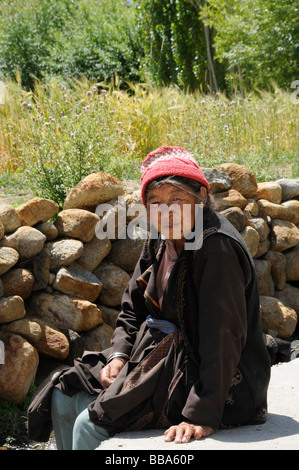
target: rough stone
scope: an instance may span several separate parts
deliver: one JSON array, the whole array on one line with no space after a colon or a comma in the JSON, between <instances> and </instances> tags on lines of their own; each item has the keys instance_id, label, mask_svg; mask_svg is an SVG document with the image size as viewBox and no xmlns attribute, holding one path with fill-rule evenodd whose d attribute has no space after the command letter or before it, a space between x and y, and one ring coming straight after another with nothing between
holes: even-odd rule
<instances>
[{"instance_id":1,"label":"rough stone","mask_svg":"<svg viewBox=\"0 0 299 470\"><path fill-rule=\"evenodd\" d=\"M113 328L105 323L87 332L82 334L82 339L85 351L86 350L99 352L110 347L111 347L111 339L113 332Z\"/></svg>"},{"instance_id":2,"label":"rough stone","mask_svg":"<svg viewBox=\"0 0 299 470\"><path fill-rule=\"evenodd\" d=\"M257 183L257 187L256 198L259 199L264 199L276 204L280 204L281 203L282 191L281 187L278 183L272 182L260 182L262 183Z\"/></svg>"},{"instance_id":3,"label":"rough stone","mask_svg":"<svg viewBox=\"0 0 299 470\"><path fill-rule=\"evenodd\" d=\"M260 242L267 240L267 238L270 232L270 229L266 221L261 217L253 217L247 221L248 226L250 226L254 228L258 233L260 238Z\"/></svg>"},{"instance_id":4,"label":"rough stone","mask_svg":"<svg viewBox=\"0 0 299 470\"><path fill-rule=\"evenodd\" d=\"M0 275L4 274L6 272L17 263L19 259L19 255L17 251L13 248L7 247L0 247Z\"/></svg>"},{"instance_id":5,"label":"rough stone","mask_svg":"<svg viewBox=\"0 0 299 470\"><path fill-rule=\"evenodd\" d=\"M285 253L286 263L286 276L287 280L292 281L298 281L299 279L299 245L296 246L296 247L289 251Z\"/></svg>"},{"instance_id":6,"label":"rough stone","mask_svg":"<svg viewBox=\"0 0 299 470\"><path fill-rule=\"evenodd\" d=\"M0 203L0 217L1 221L4 225L5 233L13 232L14 231L21 226L21 221L19 216L15 208L9 204L4 203Z\"/></svg>"},{"instance_id":7,"label":"rough stone","mask_svg":"<svg viewBox=\"0 0 299 470\"><path fill-rule=\"evenodd\" d=\"M97 305L86 300L62 294L51 294L44 292L39 292L32 294L27 310L30 315L44 320L48 323L58 328L68 328L78 332L83 331L87 331L103 323L101 312Z\"/></svg>"},{"instance_id":8,"label":"rough stone","mask_svg":"<svg viewBox=\"0 0 299 470\"><path fill-rule=\"evenodd\" d=\"M0 220L0 239L2 239L5 233L5 228L3 223L1 219Z\"/></svg>"},{"instance_id":9,"label":"rough stone","mask_svg":"<svg viewBox=\"0 0 299 470\"><path fill-rule=\"evenodd\" d=\"M120 305L124 291L127 285L130 280L129 274L121 268L111 263L102 262L94 271L94 274L99 278L103 285L101 292L98 299L99 303L112 307Z\"/></svg>"},{"instance_id":10,"label":"rough stone","mask_svg":"<svg viewBox=\"0 0 299 470\"><path fill-rule=\"evenodd\" d=\"M39 355L35 348L21 336L5 332L0 333L0 339L4 342L5 350L5 363L1 365L0 384L0 397L1 399L20 403L25 397L29 390L31 384L35 378L39 361Z\"/></svg>"},{"instance_id":11,"label":"rough stone","mask_svg":"<svg viewBox=\"0 0 299 470\"><path fill-rule=\"evenodd\" d=\"M24 317L26 313L25 307L23 299L19 296L13 296L9 297L5 297L0 299L0 324L7 323Z\"/></svg>"},{"instance_id":12,"label":"rough stone","mask_svg":"<svg viewBox=\"0 0 299 470\"><path fill-rule=\"evenodd\" d=\"M266 254L270 247L270 242L267 238L266 240L259 242L258 249L255 255L255 258L259 258Z\"/></svg>"},{"instance_id":13,"label":"rough stone","mask_svg":"<svg viewBox=\"0 0 299 470\"><path fill-rule=\"evenodd\" d=\"M241 235L243 238L247 246L252 257L253 257L257 254L259 246L259 240L260 240L258 232L252 227L248 226L246 226L241 233Z\"/></svg>"},{"instance_id":14,"label":"rough stone","mask_svg":"<svg viewBox=\"0 0 299 470\"><path fill-rule=\"evenodd\" d=\"M299 196L299 179L287 179L283 178L276 181L281 187L282 191L282 201L284 201L295 198L295 197Z\"/></svg>"},{"instance_id":15,"label":"rough stone","mask_svg":"<svg viewBox=\"0 0 299 470\"><path fill-rule=\"evenodd\" d=\"M295 246L299 243L299 230L296 225L288 221L284 220L277 219L273 219L271 223L272 229L270 237L271 246L271 250L276 251L280 251L278 252L284 251Z\"/></svg>"},{"instance_id":16,"label":"rough stone","mask_svg":"<svg viewBox=\"0 0 299 470\"><path fill-rule=\"evenodd\" d=\"M255 177L253 173L250 169L245 166L237 164L231 163L225 163L218 166L217 169L226 173L231 179L231 188L236 190L240 192L245 198L250 198L256 195L257 187L257 183Z\"/></svg>"},{"instance_id":17,"label":"rough stone","mask_svg":"<svg viewBox=\"0 0 299 470\"><path fill-rule=\"evenodd\" d=\"M63 266L68 266L75 261L81 257L83 253L84 246L82 241L73 239L63 239L59 240L56 240L52 242L48 242L44 245L50 253L50 269L58 269Z\"/></svg>"},{"instance_id":18,"label":"rough stone","mask_svg":"<svg viewBox=\"0 0 299 470\"><path fill-rule=\"evenodd\" d=\"M127 217L126 218L128 223L134 219L138 216L139 216L139 210L143 210L142 208L144 207L141 198L141 189L134 191L130 194L127 194L124 198L124 199L126 206Z\"/></svg>"},{"instance_id":19,"label":"rough stone","mask_svg":"<svg viewBox=\"0 0 299 470\"><path fill-rule=\"evenodd\" d=\"M61 360L66 359L69 353L69 344L68 340L64 334L52 325L47 324L47 322L37 318L32 317L31 320L32 321L40 326L41 332L39 339L33 338L31 341L38 352L50 357L55 358Z\"/></svg>"},{"instance_id":20,"label":"rough stone","mask_svg":"<svg viewBox=\"0 0 299 470\"><path fill-rule=\"evenodd\" d=\"M55 221L55 225L58 231L58 236L63 236L78 239L84 242L88 242L91 241L95 234L95 228L100 219L97 215L89 211L81 209L68 209L60 212L57 217Z\"/></svg>"},{"instance_id":21,"label":"rough stone","mask_svg":"<svg viewBox=\"0 0 299 470\"><path fill-rule=\"evenodd\" d=\"M23 337L30 342L38 341L42 335L42 329L39 323L28 318L24 316L24 318L17 320L10 322L12 323L2 325L1 329L4 331L7 331L11 333L17 334Z\"/></svg>"},{"instance_id":22,"label":"rough stone","mask_svg":"<svg viewBox=\"0 0 299 470\"><path fill-rule=\"evenodd\" d=\"M247 201L239 191L232 189L229 190L224 192L213 194L211 195L211 199L213 203L213 206L216 211L220 212L230 207L235 207L244 208L246 204Z\"/></svg>"},{"instance_id":23,"label":"rough stone","mask_svg":"<svg viewBox=\"0 0 299 470\"><path fill-rule=\"evenodd\" d=\"M286 283L283 289L275 292L275 297L284 304L295 310L297 314L298 320L299 322L299 288L294 287L287 283Z\"/></svg>"},{"instance_id":24,"label":"rough stone","mask_svg":"<svg viewBox=\"0 0 299 470\"><path fill-rule=\"evenodd\" d=\"M121 311L110 307L108 307L103 305L99 305L100 310L102 311L102 315L104 323L108 325L113 328L113 331L115 329L116 325L116 321L118 316L120 312Z\"/></svg>"},{"instance_id":25,"label":"rough stone","mask_svg":"<svg viewBox=\"0 0 299 470\"><path fill-rule=\"evenodd\" d=\"M266 260L260 260L255 259L254 262L255 265L258 284L259 290L260 295L269 296L273 296L275 291L274 287L274 283L271 274L271 265L270 261Z\"/></svg>"},{"instance_id":26,"label":"rough stone","mask_svg":"<svg viewBox=\"0 0 299 470\"><path fill-rule=\"evenodd\" d=\"M102 284L96 276L92 273L76 263L72 263L69 267L63 267L57 272L53 287L64 293L69 295L81 297L92 302L96 300L102 288Z\"/></svg>"},{"instance_id":27,"label":"rough stone","mask_svg":"<svg viewBox=\"0 0 299 470\"><path fill-rule=\"evenodd\" d=\"M36 197L19 206L16 211L19 216L21 221L21 225L27 225L32 226L49 220L58 212L59 208L58 204L52 200L38 197Z\"/></svg>"},{"instance_id":28,"label":"rough stone","mask_svg":"<svg viewBox=\"0 0 299 470\"><path fill-rule=\"evenodd\" d=\"M100 204L116 198L124 193L123 187L118 179L109 174L99 172L91 174L81 180L68 194L64 202L63 210L72 208L87 209L94 208Z\"/></svg>"},{"instance_id":29,"label":"rough stone","mask_svg":"<svg viewBox=\"0 0 299 470\"><path fill-rule=\"evenodd\" d=\"M52 222L46 221L44 222L39 224L35 226L36 229L43 233L48 241L55 240L58 236L58 231L56 227Z\"/></svg>"},{"instance_id":30,"label":"rough stone","mask_svg":"<svg viewBox=\"0 0 299 470\"><path fill-rule=\"evenodd\" d=\"M267 296L261 296L260 299L261 312L263 328L265 331L269 330L273 330L277 332L277 336L281 338L287 338L291 337L295 330L297 323L297 315L295 310L285 305L277 299L273 297Z\"/></svg>"},{"instance_id":31,"label":"rough stone","mask_svg":"<svg viewBox=\"0 0 299 470\"><path fill-rule=\"evenodd\" d=\"M279 204L275 204L269 201L264 199L261 199L257 201L257 202L259 209L259 215L264 216L268 216L274 219L286 219L287 215L287 211L285 207L283 205Z\"/></svg>"},{"instance_id":32,"label":"rough stone","mask_svg":"<svg viewBox=\"0 0 299 470\"><path fill-rule=\"evenodd\" d=\"M101 262L109 253L111 249L111 242L108 238L102 239L104 240L99 239L95 236L90 242L84 244L84 247L82 255L77 261L78 264L84 268L92 272Z\"/></svg>"},{"instance_id":33,"label":"rough stone","mask_svg":"<svg viewBox=\"0 0 299 470\"><path fill-rule=\"evenodd\" d=\"M113 242L111 250L109 254L109 260L115 265L120 267L124 270L129 272L134 270L143 248L144 244L144 240L139 238L133 239L127 238Z\"/></svg>"},{"instance_id":34,"label":"rough stone","mask_svg":"<svg viewBox=\"0 0 299 470\"><path fill-rule=\"evenodd\" d=\"M251 217L254 216L258 216L259 212L259 208L256 200L251 198L249 198L245 207L244 208L244 212L245 212L249 213Z\"/></svg>"},{"instance_id":35,"label":"rough stone","mask_svg":"<svg viewBox=\"0 0 299 470\"><path fill-rule=\"evenodd\" d=\"M270 261L271 265L271 273L273 280L275 288L280 290L284 288L286 283L286 259L284 254L280 252L275 252L270 250L266 253L265 258L266 260Z\"/></svg>"},{"instance_id":36,"label":"rough stone","mask_svg":"<svg viewBox=\"0 0 299 470\"><path fill-rule=\"evenodd\" d=\"M50 276L50 267L51 255L49 250L45 246L42 251L32 260L32 270L34 277L35 281L33 286L33 290L38 290L46 288L49 282Z\"/></svg>"},{"instance_id":37,"label":"rough stone","mask_svg":"<svg viewBox=\"0 0 299 470\"><path fill-rule=\"evenodd\" d=\"M243 211L238 207L231 207L221 212L222 215L227 218L232 225L240 232L245 228L245 219L246 221Z\"/></svg>"},{"instance_id":38,"label":"rough stone","mask_svg":"<svg viewBox=\"0 0 299 470\"><path fill-rule=\"evenodd\" d=\"M231 179L226 172L218 170L219 169L213 168L202 168L202 170L210 185L210 190L211 194L214 193L225 191L229 190L231 187Z\"/></svg>"},{"instance_id":39,"label":"rough stone","mask_svg":"<svg viewBox=\"0 0 299 470\"><path fill-rule=\"evenodd\" d=\"M13 268L2 276L2 280L4 288L4 297L16 296L20 296L24 300L29 297L33 290L33 286L35 281L34 277L30 271L26 269L20 268Z\"/></svg>"},{"instance_id":40,"label":"rough stone","mask_svg":"<svg viewBox=\"0 0 299 470\"><path fill-rule=\"evenodd\" d=\"M286 216L285 218L289 221L295 224L298 224L299 222L299 201L295 200L288 200L290 201L286 201L281 204L286 210Z\"/></svg>"},{"instance_id":41,"label":"rough stone","mask_svg":"<svg viewBox=\"0 0 299 470\"><path fill-rule=\"evenodd\" d=\"M0 246L15 248L14 249L19 252L20 260L30 258L37 255L43 248L45 243L46 239L45 235L40 232L33 227L27 226L20 227L14 232L8 235L5 235L0 242Z\"/></svg>"}]
</instances>

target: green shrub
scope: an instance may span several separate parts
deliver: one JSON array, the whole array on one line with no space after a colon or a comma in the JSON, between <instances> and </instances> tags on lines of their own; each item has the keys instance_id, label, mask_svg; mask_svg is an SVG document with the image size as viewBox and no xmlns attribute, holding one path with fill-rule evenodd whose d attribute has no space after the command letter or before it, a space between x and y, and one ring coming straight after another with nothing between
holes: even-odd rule
<instances>
[{"instance_id":1,"label":"green shrub","mask_svg":"<svg viewBox=\"0 0 299 470\"><path fill-rule=\"evenodd\" d=\"M135 26L134 9L127 6L125 2L114 0L19 0L12 2L8 0L3 0L1 4L0 23L0 76L8 78L14 77L17 70L21 73L23 86L32 87L36 78L40 79L58 74L67 77L80 77L84 75L91 79L101 81L105 79L110 80L116 76L120 83L124 85L127 80L139 80L139 63L142 50Z\"/></svg>"}]
</instances>

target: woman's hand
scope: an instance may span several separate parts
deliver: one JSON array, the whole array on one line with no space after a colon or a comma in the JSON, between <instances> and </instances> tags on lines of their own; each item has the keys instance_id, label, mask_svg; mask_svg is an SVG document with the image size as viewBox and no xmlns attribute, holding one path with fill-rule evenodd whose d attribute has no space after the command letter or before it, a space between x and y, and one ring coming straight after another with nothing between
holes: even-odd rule
<instances>
[{"instance_id":1,"label":"woman's hand","mask_svg":"<svg viewBox=\"0 0 299 470\"><path fill-rule=\"evenodd\" d=\"M185 422L183 422L178 425L171 426L170 428L166 430L164 434L166 443L175 440L175 443L187 443L193 437L198 440L202 437L206 437L210 435L214 432L214 429L208 426L203 426L195 425Z\"/></svg>"},{"instance_id":2,"label":"woman's hand","mask_svg":"<svg viewBox=\"0 0 299 470\"><path fill-rule=\"evenodd\" d=\"M115 379L124 365L126 361L120 358L116 358L110 361L101 371L100 374L100 380L103 387L105 389L109 387Z\"/></svg>"}]
</instances>

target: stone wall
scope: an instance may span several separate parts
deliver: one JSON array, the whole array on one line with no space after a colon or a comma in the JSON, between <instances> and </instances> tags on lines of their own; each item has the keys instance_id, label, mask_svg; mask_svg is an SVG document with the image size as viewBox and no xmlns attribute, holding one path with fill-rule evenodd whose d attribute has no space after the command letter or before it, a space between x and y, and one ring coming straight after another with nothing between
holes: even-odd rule
<instances>
[{"instance_id":1,"label":"stone wall","mask_svg":"<svg viewBox=\"0 0 299 470\"><path fill-rule=\"evenodd\" d=\"M95 173L83 179L67 196L62 211L58 212L58 205L53 201L37 197L15 209L6 203L0 206L0 398L19 402L25 397L31 383L39 373L41 363L58 364L69 364L86 349L99 351L109 346L117 315L120 309L121 297L140 254L144 240L127 238L115 239L115 234L119 233L117 223L112 237L101 240L95 234L100 218L96 211L97 206L108 201L112 206L119 197L123 202L124 214L120 213L119 205L114 205L112 212L116 219L129 224L135 218L126 210L141 202L139 187L129 190L114 177L101 173ZM211 185L211 196L215 209L227 217L242 235L254 259L259 283L262 320L267 344L280 339L289 341L296 329L299 312L299 180L281 180L274 182L258 183L250 170L244 166L233 164L225 164L213 169L203 169Z\"/></svg>"}]
</instances>

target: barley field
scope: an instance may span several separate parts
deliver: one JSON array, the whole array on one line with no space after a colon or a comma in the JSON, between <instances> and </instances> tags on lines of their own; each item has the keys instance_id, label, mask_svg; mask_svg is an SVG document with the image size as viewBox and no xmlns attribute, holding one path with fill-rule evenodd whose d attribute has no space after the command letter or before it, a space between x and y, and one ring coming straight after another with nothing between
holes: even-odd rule
<instances>
[{"instance_id":1,"label":"barley field","mask_svg":"<svg viewBox=\"0 0 299 470\"><path fill-rule=\"evenodd\" d=\"M184 147L194 154L201 167L214 167L224 162L234 162L248 166L255 174L258 181L268 181L284 177L299 178L299 157L298 132L299 126L298 105L291 94L277 88L271 93L257 90L242 97L229 98L224 94L204 95L199 92L188 93L176 87L159 88L145 84L131 85L125 90L118 89L117 84L92 83L86 79L67 81L53 78L49 83L36 82L34 90L29 92L24 90L18 81L6 82L4 103L0 105L0 187L29 187L35 194L54 199L58 202L63 201L68 190L86 175L94 171L103 171L111 173L121 179L140 179L140 164L147 153L161 145L175 145Z\"/></svg>"}]
</instances>

